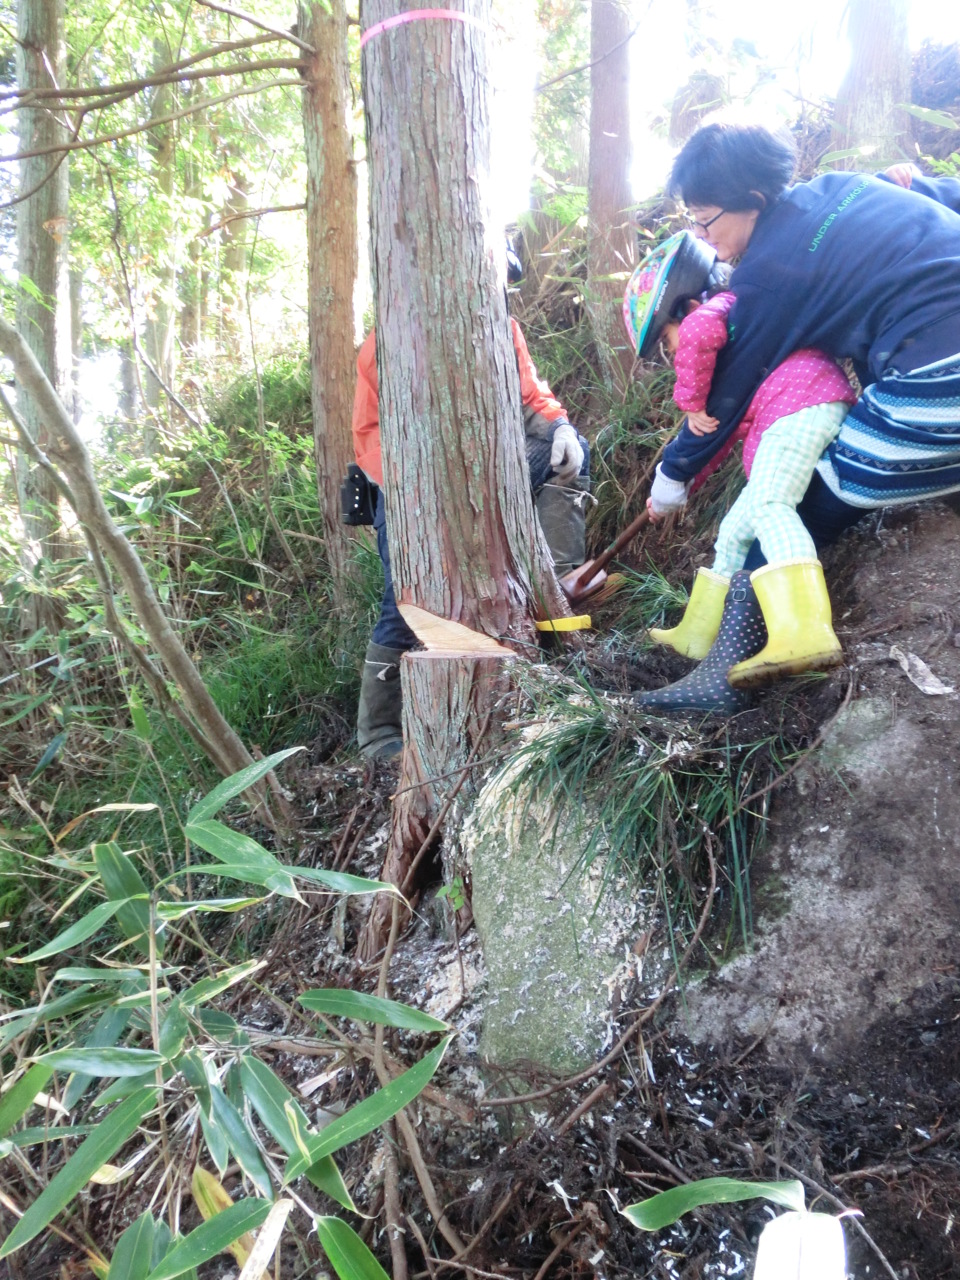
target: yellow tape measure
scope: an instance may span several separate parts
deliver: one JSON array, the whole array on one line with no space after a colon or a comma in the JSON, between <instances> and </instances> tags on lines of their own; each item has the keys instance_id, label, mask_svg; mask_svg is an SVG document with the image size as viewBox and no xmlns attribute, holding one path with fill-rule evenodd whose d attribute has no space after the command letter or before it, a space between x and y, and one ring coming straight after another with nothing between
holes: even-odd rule
<instances>
[{"instance_id":1,"label":"yellow tape measure","mask_svg":"<svg viewBox=\"0 0 960 1280\"><path fill-rule=\"evenodd\" d=\"M591 615L578 615L575 616L535 621L535 626L538 631L545 632L569 632L591 629Z\"/></svg>"}]
</instances>

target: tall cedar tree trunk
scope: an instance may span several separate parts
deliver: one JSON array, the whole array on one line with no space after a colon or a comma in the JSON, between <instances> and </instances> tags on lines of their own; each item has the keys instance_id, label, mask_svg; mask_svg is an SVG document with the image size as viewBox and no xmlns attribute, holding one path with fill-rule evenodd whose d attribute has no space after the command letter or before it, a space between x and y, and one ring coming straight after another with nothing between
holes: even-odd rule
<instances>
[{"instance_id":1,"label":"tall cedar tree trunk","mask_svg":"<svg viewBox=\"0 0 960 1280\"><path fill-rule=\"evenodd\" d=\"M20 194L33 193L17 207L18 271L40 292L37 298L21 289L17 305L17 328L33 352L44 373L69 403L73 401L69 274L67 256L69 196L67 159L47 154L20 162ZM64 0L21 0L18 6L17 79L20 89L48 88L65 83ZM27 571L32 573L39 559L56 560L62 553L57 491L46 474L22 453L17 460L17 486L19 507L24 527L24 560ZM26 151L59 145L69 138L60 113L42 106L22 109L17 116L19 150ZM43 625L53 634L60 628L56 603L40 594L27 595L21 622L27 634ZM49 430L31 402L22 404L22 412L32 436L45 449Z\"/></svg>"},{"instance_id":2,"label":"tall cedar tree trunk","mask_svg":"<svg viewBox=\"0 0 960 1280\"><path fill-rule=\"evenodd\" d=\"M524 453L520 389L504 291L505 248L502 228L490 226L486 193L489 174L488 0L468 0L469 23L432 18L410 21L370 38L363 59L377 312L379 403L388 533L397 598L489 636L517 643L520 653L535 653L532 617L569 614L534 514ZM513 661L452 651L407 654L401 664L405 744L385 875L403 886L412 857L438 823L452 794L463 804L473 792L469 761L497 744L504 698L511 688ZM360 23L364 30L405 8L396 0L365 0ZM380 943L390 906L377 902L360 953L370 956ZM457 860L448 847L443 854L448 868ZM455 829L457 815L451 810L447 831Z\"/></svg>"},{"instance_id":3,"label":"tall cedar tree trunk","mask_svg":"<svg viewBox=\"0 0 960 1280\"><path fill-rule=\"evenodd\" d=\"M248 220L236 216L247 212L250 206L249 193L249 179L232 156L228 156L230 175L228 194L221 213L225 224L221 233L222 252L221 256L222 276L221 299L222 321L222 348L226 350L235 349L247 327L245 314L248 259Z\"/></svg>"},{"instance_id":4,"label":"tall cedar tree trunk","mask_svg":"<svg viewBox=\"0 0 960 1280\"><path fill-rule=\"evenodd\" d=\"M180 307L179 320L180 345L188 360L196 359L200 353L201 337L200 319L201 263L204 251L204 242L198 234L193 234L187 243L186 260L178 278L178 286ZM180 127L190 127L192 147L187 147L183 158L184 176L184 195L186 199L186 218L191 226L199 230L201 214L196 210L203 196L203 172L196 150L199 145L210 145L210 141L205 135L203 120L204 113L197 113ZM181 95L188 102L193 91L186 87Z\"/></svg>"},{"instance_id":5,"label":"tall cedar tree trunk","mask_svg":"<svg viewBox=\"0 0 960 1280\"><path fill-rule=\"evenodd\" d=\"M174 124L152 126L146 133L154 164L154 183L162 199L161 229L156 231L152 248L154 259L154 279L153 294L145 325L145 349L147 357L160 377L160 382L148 368L144 377L145 398L156 424L169 414L162 413L165 398L164 387L172 387L175 375L176 269L176 234L172 210L176 171L176 138ZM169 113L175 106L175 92L168 84L155 88L151 106L151 118L158 119ZM154 68L157 72L170 64L171 56L165 42L157 41ZM144 427L144 448L148 455L156 451L158 436L156 427Z\"/></svg>"},{"instance_id":6,"label":"tall cedar tree trunk","mask_svg":"<svg viewBox=\"0 0 960 1280\"><path fill-rule=\"evenodd\" d=\"M850 158L840 163L841 167L878 169L911 155L911 118L899 105L911 101L911 63L907 27L908 0L849 0L848 36L851 46L851 63L838 94L833 131L834 148L839 150L863 146L876 147L867 159Z\"/></svg>"},{"instance_id":7,"label":"tall cedar tree trunk","mask_svg":"<svg viewBox=\"0 0 960 1280\"><path fill-rule=\"evenodd\" d=\"M353 299L357 268L357 181L348 121L351 100L346 47L346 14L343 0L332 0L330 13L316 0L301 5L300 33L318 53L309 56L304 73L303 118L307 172L306 208L308 265L308 308L312 403L317 480L324 524L324 540L335 600L343 600L348 567L349 538L340 520L339 486L353 457L351 418L356 376Z\"/></svg>"},{"instance_id":8,"label":"tall cedar tree trunk","mask_svg":"<svg viewBox=\"0 0 960 1280\"><path fill-rule=\"evenodd\" d=\"M592 326L608 382L622 389L626 387L634 361L621 318L621 302L626 279L633 267L635 237L630 212L632 201L629 177L631 154L629 103L629 49L630 15L629 0L591 0L591 90L588 186L588 277L587 300Z\"/></svg>"}]
</instances>

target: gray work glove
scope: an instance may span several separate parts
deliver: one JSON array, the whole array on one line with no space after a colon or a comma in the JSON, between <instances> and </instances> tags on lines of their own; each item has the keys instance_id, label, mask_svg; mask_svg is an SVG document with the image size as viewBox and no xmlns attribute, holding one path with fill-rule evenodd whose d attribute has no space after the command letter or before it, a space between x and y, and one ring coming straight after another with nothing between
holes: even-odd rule
<instances>
[{"instance_id":1,"label":"gray work glove","mask_svg":"<svg viewBox=\"0 0 960 1280\"><path fill-rule=\"evenodd\" d=\"M563 483L567 483L578 476L584 460L584 452L579 440L577 431L569 422L559 421L553 436L550 458L550 464L554 471L557 479Z\"/></svg>"},{"instance_id":2,"label":"gray work glove","mask_svg":"<svg viewBox=\"0 0 960 1280\"><path fill-rule=\"evenodd\" d=\"M664 475L662 471L662 464L658 464L650 494L651 513L656 517L665 515L681 509L686 505L688 482L675 480Z\"/></svg>"}]
</instances>

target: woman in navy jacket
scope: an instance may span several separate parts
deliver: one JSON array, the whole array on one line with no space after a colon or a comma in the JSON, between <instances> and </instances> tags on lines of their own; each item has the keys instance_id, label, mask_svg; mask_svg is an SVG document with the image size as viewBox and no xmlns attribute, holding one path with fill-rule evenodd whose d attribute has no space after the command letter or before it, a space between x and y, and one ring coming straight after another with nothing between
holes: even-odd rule
<instances>
[{"instance_id":1,"label":"woman in navy jacket","mask_svg":"<svg viewBox=\"0 0 960 1280\"><path fill-rule=\"evenodd\" d=\"M686 424L665 451L650 496L656 515L683 505L690 482L735 430L759 382L795 350L809 346L853 362L864 392L820 462L799 511L818 547L828 544L867 509L960 490L960 180L914 177L909 190L881 176L836 171L789 187L796 158L790 138L759 127L712 124L697 130L677 157L671 176L670 191L685 203L693 231L716 249L719 260L738 263L728 286L737 298L729 317L729 340L718 359L706 412L719 423L711 434L694 435ZM777 607L801 632L805 601L785 599ZM756 546L746 568L763 564ZM799 643L797 636L784 636L783 644Z\"/></svg>"}]
</instances>

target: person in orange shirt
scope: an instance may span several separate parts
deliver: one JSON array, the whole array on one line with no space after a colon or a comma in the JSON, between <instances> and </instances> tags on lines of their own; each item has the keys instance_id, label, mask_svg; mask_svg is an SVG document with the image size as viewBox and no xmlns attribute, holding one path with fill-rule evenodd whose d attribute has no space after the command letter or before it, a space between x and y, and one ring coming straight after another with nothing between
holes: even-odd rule
<instances>
[{"instance_id":1,"label":"person in orange shirt","mask_svg":"<svg viewBox=\"0 0 960 1280\"><path fill-rule=\"evenodd\" d=\"M352 424L356 462L378 489L374 526L385 579L380 614L365 655L358 712L357 731L359 749L367 757L392 758L402 749L400 662L403 653L417 645L418 641L399 614L394 593L387 540L380 441L375 330L371 330L360 348ZM589 498L589 449L546 382L540 380L518 323L510 319L523 401L526 452L536 510L559 576L580 565L585 560L585 505ZM519 260L508 252L508 279L512 283L519 279Z\"/></svg>"}]
</instances>

